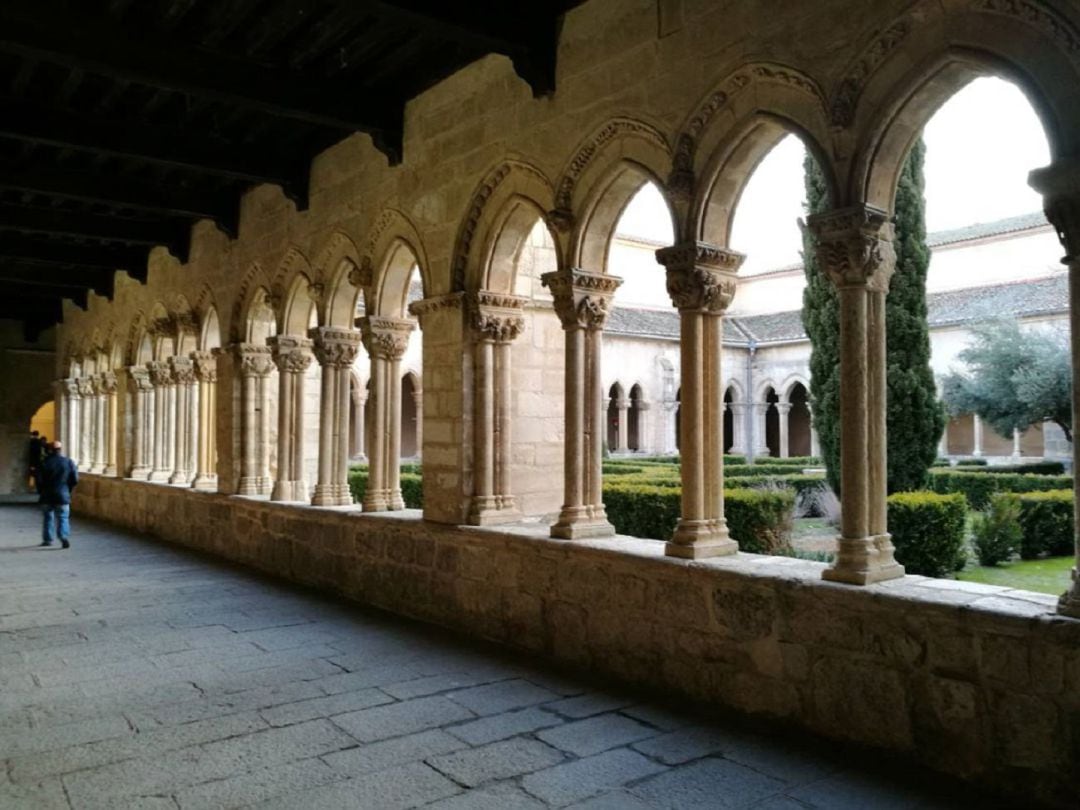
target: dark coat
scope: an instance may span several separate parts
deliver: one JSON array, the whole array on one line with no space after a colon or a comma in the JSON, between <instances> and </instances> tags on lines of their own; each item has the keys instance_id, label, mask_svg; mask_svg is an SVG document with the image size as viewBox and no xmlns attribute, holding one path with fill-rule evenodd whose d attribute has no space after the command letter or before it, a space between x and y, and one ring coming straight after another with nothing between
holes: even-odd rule
<instances>
[{"instance_id":1,"label":"dark coat","mask_svg":"<svg viewBox=\"0 0 1080 810\"><path fill-rule=\"evenodd\" d=\"M58 453L53 453L45 458L38 467L36 479L37 490L42 504L53 505L65 505L71 503L71 493L78 483L77 467L71 459Z\"/></svg>"}]
</instances>

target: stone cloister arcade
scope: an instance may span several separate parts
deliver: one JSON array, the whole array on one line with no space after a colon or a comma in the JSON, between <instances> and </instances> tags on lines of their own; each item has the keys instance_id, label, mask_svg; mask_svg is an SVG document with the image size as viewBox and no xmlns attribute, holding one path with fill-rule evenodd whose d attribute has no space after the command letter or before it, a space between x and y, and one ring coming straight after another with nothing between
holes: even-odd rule
<instances>
[{"instance_id":1,"label":"stone cloister arcade","mask_svg":"<svg viewBox=\"0 0 1080 810\"><path fill-rule=\"evenodd\" d=\"M668 203L676 241L655 255L680 322L681 515L665 555L692 561L736 554L725 520L723 454L747 449L793 456L814 452L805 381L774 381L752 404L722 376L724 315L735 295L742 256L728 247L733 212L746 179L762 156L788 132L800 136L827 176L831 210L809 218L820 265L836 286L840 301L842 519L837 560L818 575L831 582L858 586L903 578L886 526L884 304L894 263L890 217L896 181L911 142L937 106L976 74L997 72L1022 84L1045 124L1055 162L1033 174L1070 266L1074 302L1080 299L1080 16L1043 3L953 0L847 6L857 37L803 59L793 40L739 50L704 45L725 26L718 11L674 35L684 46L654 48L655 21L598 1L597 10L628 15L635 34L605 32L587 5L567 22L559 92L539 102L509 78L509 62L488 58L428 92L409 116L403 166L390 167L358 136L320 154L313 167L310 209L300 212L274 187L259 187L245 196L236 240L203 221L193 229L191 260L184 266L162 248L152 252L146 285L119 277L113 301L92 297L86 312L66 305L57 378L63 438L90 473L326 507L350 507L347 467L362 445L370 469L362 512L400 511L403 403L403 360L411 338L423 345L420 378L410 380L423 473L425 527L484 526L552 515L542 534L570 541L614 535L602 498L603 445L630 450L656 409L630 376L609 383L601 363L605 326L621 279L608 272L608 250L618 216L644 182L656 184ZM523 262L523 245L539 220L554 246L548 262ZM1075 580L1059 611L1080 618L1080 580ZM412 268L418 268L424 297L408 303ZM822 36L850 21L805 20ZM740 448L737 428L742 419L758 448ZM581 54L580 30L595 39ZM629 70L633 82L608 80Z\"/></svg>"}]
</instances>

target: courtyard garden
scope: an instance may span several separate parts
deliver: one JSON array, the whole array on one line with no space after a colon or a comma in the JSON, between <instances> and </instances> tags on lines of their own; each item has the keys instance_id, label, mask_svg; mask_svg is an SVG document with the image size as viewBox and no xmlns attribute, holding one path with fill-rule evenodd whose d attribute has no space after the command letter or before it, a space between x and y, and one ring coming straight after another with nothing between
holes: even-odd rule
<instances>
[{"instance_id":1,"label":"courtyard garden","mask_svg":"<svg viewBox=\"0 0 1080 810\"><path fill-rule=\"evenodd\" d=\"M897 556L909 573L958 579L1055 594L1066 590L1073 561L1072 479L1057 461L990 467L982 459L973 459L951 466L940 460L929 472L926 490L893 494L888 501L888 520ZM743 456L725 456L725 509L730 532L742 551L831 561L838 529L839 505L827 484L820 460L814 457L766 458L749 464ZM609 518L619 534L659 540L670 537L678 521L681 495L679 459L671 456L625 456L604 459L604 500ZM401 492L407 508L423 508L422 476L420 464L401 465ZM367 483L367 467L353 466L348 477L355 501L362 502Z\"/></svg>"}]
</instances>

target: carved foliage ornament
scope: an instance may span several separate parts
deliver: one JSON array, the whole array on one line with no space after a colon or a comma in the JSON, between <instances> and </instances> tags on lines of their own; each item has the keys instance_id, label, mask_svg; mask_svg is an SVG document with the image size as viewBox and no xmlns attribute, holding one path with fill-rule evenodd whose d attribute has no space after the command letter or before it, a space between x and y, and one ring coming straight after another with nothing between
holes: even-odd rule
<instances>
[{"instance_id":1,"label":"carved foliage ornament","mask_svg":"<svg viewBox=\"0 0 1080 810\"><path fill-rule=\"evenodd\" d=\"M95 385L93 379L84 377L77 380L78 392L83 398L92 397L96 395Z\"/></svg>"},{"instance_id":2,"label":"carved foliage ornament","mask_svg":"<svg viewBox=\"0 0 1080 810\"><path fill-rule=\"evenodd\" d=\"M314 341L314 351L320 365L326 367L341 368L350 368L355 360L360 348L362 336L359 331L328 327L320 327L311 330L309 333Z\"/></svg>"},{"instance_id":3,"label":"carved foliage ornament","mask_svg":"<svg viewBox=\"0 0 1080 810\"><path fill-rule=\"evenodd\" d=\"M116 374L112 372L104 372L100 375L99 384L101 392L107 395L114 394L118 388L118 380Z\"/></svg>"},{"instance_id":4,"label":"carved foliage ornament","mask_svg":"<svg viewBox=\"0 0 1080 810\"><path fill-rule=\"evenodd\" d=\"M182 357L174 357L169 360L172 371L173 381L180 385L192 385L196 380L194 367L190 358Z\"/></svg>"},{"instance_id":5,"label":"carved foliage ornament","mask_svg":"<svg viewBox=\"0 0 1080 810\"><path fill-rule=\"evenodd\" d=\"M172 384L172 373L168 363L160 361L151 361L147 366L152 384L156 387L166 386Z\"/></svg>"},{"instance_id":6,"label":"carved foliage ornament","mask_svg":"<svg viewBox=\"0 0 1080 810\"><path fill-rule=\"evenodd\" d=\"M312 341L308 339L285 335L268 338L268 344L271 349L274 363L282 373L304 373L310 366L313 360L312 350Z\"/></svg>"},{"instance_id":7,"label":"carved foliage ornament","mask_svg":"<svg viewBox=\"0 0 1080 810\"><path fill-rule=\"evenodd\" d=\"M129 376L138 390L143 391L148 391L152 389L152 384L149 372L147 368L142 366L130 366L127 370Z\"/></svg>"},{"instance_id":8,"label":"carved foliage ornament","mask_svg":"<svg viewBox=\"0 0 1080 810\"><path fill-rule=\"evenodd\" d=\"M622 279L609 275L590 273L576 269L546 273L542 277L542 283L551 290L554 301L554 309L565 329L582 328L598 331L603 328L610 310L610 302L615 290L622 284Z\"/></svg>"},{"instance_id":9,"label":"carved foliage ornament","mask_svg":"<svg viewBox=\"0 0 1080 810\"><path fill-rule=\"evenodd\" d=\"M912 21L905 18L895 22L871 40L869 44L846 70L833 97L829 112L831 122L835 127L844 128L849 127L854 121L856 106L866 81L869 76L900 44L909 34L913 26Z\"/></svg>"},{"instance_id":10,"label":"carved foliage ornament","mask_svg":"<svg viewBox=\"0 0 1080 810\"><path fill-rule=\"evenodd\" d=\"M656 256L658 262L667 268L667 289L675 307L681 311L698 311L722 315L730 305L736 292L737 272L745 258L743 254L701 242L690 242L658 250Z\"/></svg>"},{"instance_id":11,"label":"carved foliage ornament","mask_svg":"<svg viewBox=\"0 0 1080 810\"><path fill-rule=\"evenodd\" d=\"M216 382L217 378L217 357L213 352L207 351L198 351L191 354L195 372L197 379L202 382Z\"/></svg>"},{"instance_id":12,"label":"carved foliage ornament","mask_svg":"<svg viewBox=\"0 0 1080 810\"><path fill-rule=\"evenodd\" d=\"M78 398L80 394L78 380L74 378L66 378L61 381L64 393L69 399L74 399Z\"/></svg>"},{"instance_id":13,"label":"carved foliage ornament","mask_svg":"<svg viewBox=\"0 0 1080 810\"><path fill-rule=\"evenodd\" d=\"M474 331L480 339L492 340L496 342L507 342L515 340L524 328L524 319L521 312L528 300L522 297L485 291L479 291L473 295L469 302L470 323Z\"/></svg>"},{"instance_id":14,"label":"carved foliage ornament","mask_svg":"<svg viewBox=\"0 0 1080 810\"><path fill-rule=\"evenodd\" d=\"M274 368L270 347L244 343L238 343L233 346L234 353L239 363L239 370L242 377L267 377Z\"/></svg>"},{"instance_id":15,"label":"carved foliage ornament","mask_svg":"<svg viewBox=\"0 0 1080 810\"><path fill-rule=\"evenodd\" d=\"M837 287L864 286L880 291L887 291L890 278L895 268L896 255L892 243L893 231L886 212L871 206L864 205L811 216L807 222L816 238L816 253L819 265Z\"/></svg>"},{"instance_id":16,"label":"carved foliage ornament","mask_svg":"<svg viewBox=\"0 0 1080 810\"><path fill-rule=\"evenodd\" d=\"M380 316L369 316L360 321L364 344L369 354L373 357L385 360L400 360L407 349L410 335L414 327L414 321Z\"/></svg>"}]
</instances>

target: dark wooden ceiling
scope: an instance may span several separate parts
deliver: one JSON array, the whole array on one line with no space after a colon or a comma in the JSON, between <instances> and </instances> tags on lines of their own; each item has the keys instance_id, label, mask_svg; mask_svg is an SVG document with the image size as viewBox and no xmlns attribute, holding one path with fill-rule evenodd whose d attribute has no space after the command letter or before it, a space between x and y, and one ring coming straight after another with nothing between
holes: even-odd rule
<instances>
[{"instance_id":1,"label":"dark wooden ceiling","mask_svg":"<svg viewBox=\"0 0 1080 810\"><path fill-rule=\"evenodd\" d=\"M259 183L277 183L299 207L305 208L310 161L317 153L354 132L367 132L392 162L400 161L404 106L409 99L486 53L506 54L537 96L552 92L560 15L582 0L189 0L0 0L0 318L21 319L31 335L60 320L63 297L85 307L88 290L110 296L115 269L145 281L147 253L160 244L185 261L192 222L207 217L228 233L235 233L241 193Z\"/></svg>"}]
</instances>

